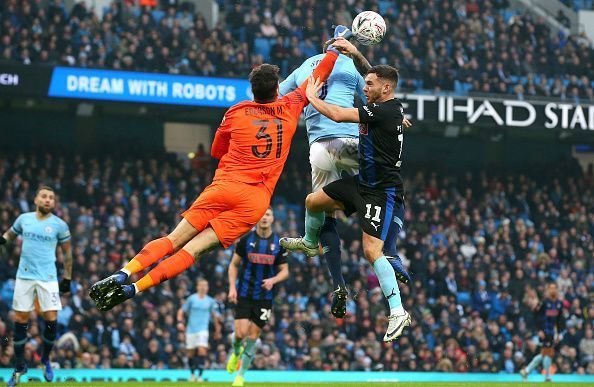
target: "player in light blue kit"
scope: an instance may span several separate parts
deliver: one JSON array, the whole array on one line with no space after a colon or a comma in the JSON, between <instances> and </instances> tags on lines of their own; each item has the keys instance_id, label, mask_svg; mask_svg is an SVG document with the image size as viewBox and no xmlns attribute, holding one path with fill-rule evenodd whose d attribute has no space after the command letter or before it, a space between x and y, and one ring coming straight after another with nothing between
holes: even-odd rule
<instances>
[{"instance_id":1,"label":"player in light blue kit","mask_svg":"<svg viewBox=\"0 0 594 387\"><path fill-rule=\"evenodd\" d=\"M55 195L52 188L42 185L37 191L34 201L36 206L36 211L22 214L17 218L12 227L0 237L0 245L14 240L19 236L23 239L21 253L16 279L13 302L13 309L15 313L15 319L13 341L15 356L15 369L7 386L14 386L18 384L21 376L27 372L27 365L24 359L24 348L27 341L27 333L30 314L35 308L35 301L37 297L45 324L45 328L42 333L43 345L43 351L41 360L44 366L44 376L47 381L53 381L53 372L49 358L56 336L56 325L57 313L62 307L59 293L69 293L72 271L72 254L69 227L62 219L51 213L55 206ZM62 247L64 258L64 272L62 280L58 285L56 265L56 247L58 243Z\"/></svg>"},{"instance_id":2,"label":"player in light blue kit","mask_svg":"<svg viewBox=\"0 0 594 387\"><path fill-rule=\"evenodd\" d=\"M310 105L303 109L310 148L309 156L312 172L312 191L315 192L334 181L339 180L344 172L351 176L358 174L358 147L359 127L358 123L337 123L321 114ZM333 280L334 291L332 300L331 313L339 319L346 314L346 301L348 294L341 268L340 238L337 231L336 213L316 213L306 210L305 225L306 229L319 229L322 224L318 240L309 240L309 236L316 233L307 233L305 238L281 238L281 245L290 250L301 250L311 257L317 255L319 251L318 244L321 244L324 255ZM324 85L320 93L320 98L326 102L347 108L353 108L355 93L366 103L366 99L363 93L365 82L362 76L366 74L367 69L363 69L356 61L345 55L340 55L328 80ZM279 89L280 95L285 95L295 89L311 75L313 70L325 55L319 54L308 59L281 83ZM402 265L400 258L390 260L396 271L398 279L406 283L410 283L410 277ZM338 25L334 30L334 39L325 43L328 45L338 38L348 39L353 35L347 27ZM387 255L397 257L395 247L386 251ZM387 247L396 245L387 243ZM408 120L405 125L409 126Z\"/></svg>"},{"instance_id":3,"label":"player in light blue kit","mask_svg":"<svg viewBox=\"0 0 594 387\"><path fill-rule=\"evenodd\" d=\"M208 281L204 279L199 279L196 286L197 292L189 296L179 311L177 316L178 322L183 324L183 318L185 313L187 315L186 336L186 346L188 361L191 371L191 381L201 381L206 356L209 345L209 324L212 318L215 325L215 330L220 330L219 316L217 312L217 304L215 300L207 294L209 287ZM198 370L198 375L193 374L195 370Z\"/></svg>"}]
</instances>

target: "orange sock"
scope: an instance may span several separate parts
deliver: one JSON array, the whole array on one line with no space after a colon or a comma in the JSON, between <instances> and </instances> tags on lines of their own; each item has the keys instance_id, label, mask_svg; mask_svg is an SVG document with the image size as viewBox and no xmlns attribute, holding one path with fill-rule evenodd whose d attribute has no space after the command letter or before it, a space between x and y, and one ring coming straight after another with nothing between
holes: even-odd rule
<instances>
[{"instance_id":1,"label":"orange sock","mask_svg":"<svg viewBox=\"0 0 594 387\"><path fill-rule=\"evenodd\" d=\"M131 274L133 274L147 268L164 257L173 253L173 244L168 238L164 237L157 239L150 242L129 262L122 268Z\"/></svg>"},{"instance_id":2,"label":"orange sock","mask_svg":"<svg viewBox=\"0 0 594 387\"><path fill-rule=\"evenodd\" d=\"M195 261L193 255L182 249L175 254L161 262L145 276L136 282L137 290L140 292L157 285L167 280L175 277L190 267Z\"/></svg>"}]
</instances>

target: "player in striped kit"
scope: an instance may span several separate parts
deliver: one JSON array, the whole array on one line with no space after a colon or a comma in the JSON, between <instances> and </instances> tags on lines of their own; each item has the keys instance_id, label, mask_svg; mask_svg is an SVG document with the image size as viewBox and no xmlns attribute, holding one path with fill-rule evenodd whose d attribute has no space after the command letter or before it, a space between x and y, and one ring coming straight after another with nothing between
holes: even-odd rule
<instances>
[{"instance_id":1,"label":"player in striped kit","mask_svg":"<svg viewBox=\"0 0 594 387\"><path fill-rule=\"evenodd\" d=\"M533 358L533 360L524 368L519 371L523 380L527 381L529 374L542 363L543 368L545 371L545 381L551 381L550 376L550 369L554 353L554 347L560 340L560 335L563 325L563 303L559 298L558 288L556 282L552 282L547 285L545 298L534 310L537 316L540 325L540 329L538 334L541 346L541 353Z\"/></svg>"},{"instance_id":2,"label":"player in striped kit","mask_svg":"<svg viewBox=\"0 0 594 387\"><path fill-rule=\"evenodd\" d=\"M256 342L262 329L270 318L274 295L274 286L278 283L286 280L289 276L287 253L279 244L279 236L273 233L272 226L274 219L273 210L269 208L256 226L255 230L244 236L238 243L230 265L228 271L229 284L230 288L228 297L230 302L237 305L235 316L235 331L232 337L232 348L227 365L228 372L232 373L236 371L241 358L241 366L233 384L234 387L240 387L244 385L244 376L252 361L255 351ZM242 265L241 274L239 269Z\"/></svg>"},{"instance_id":3,"label":"player in striped kit","mask_svg":"<svg viewBox=\"0 0 594 387\"><path fill-rule=\"evenodd\" d=\"M353 122L342 122L338 123L323 115L310 105L303 110L310 148L309 160L311 165L312 183L312 192L320 191L324 186L340 179L344 174L350 176L357 175L359 168L358 152L359 140L359 125ZM318 254L320 244L333 281L331 313L335 318L345 317L348 292L342 273L340 239L337 229L336 211L329 211L325 213L315 212L306 209L305 229L318 229L319 236L307 231L300 244L300 249L310 257ZM359 96L365 104L366 100L363 90L365 83L363 78L366 74L369 64L362 54L354 58L342 54L338 59L332 73L320 91L319 98L331 104L346 108L353 108L355 95ZM325 54L319 54L309 58L284 81L279 86L280 95L284 95L294 90L310 76ZM411 279L397 254L394 234L386 244L386 255L400 281L409 284ZM350 39L353 33L346 27L340 25L335 28L333 39L326 43L331 44L337 39ZM404 118L403 123L407 128L412 124Z\"/></svg>"}]
</instances>

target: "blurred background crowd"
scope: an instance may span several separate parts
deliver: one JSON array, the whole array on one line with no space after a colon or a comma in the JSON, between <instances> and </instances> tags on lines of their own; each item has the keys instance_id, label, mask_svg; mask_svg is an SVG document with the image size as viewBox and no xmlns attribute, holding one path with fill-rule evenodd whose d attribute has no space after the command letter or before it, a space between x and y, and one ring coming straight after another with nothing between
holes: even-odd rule
<instances>
[{"instance_id":1,"label":"blurred background crowd","mask_svg":"<svg viewBox=\"0 0 594 387\"><path fill-rule=\"evenodd\" d=\"M387 308L376 277L362 256L359 225L352 219L340 220L344 274L354 296L348 304L347 318L336 320L329 314L330 279L324 262L297 254L289 255L290 279L278 286L271 322L264 329L252 369L330 370L387 370L471 372L517 372L538 350L538 322L532 310L542 298L544 285L551 280L558 284L564 306L564 333L555 352L554 365L558 373L594 374L594 305L591 300L594 281L594 178L591 167L585 173L571 161L523 173L501 174L480 170L462 173L447 173L411 167L405 168L407 210L404 230L399 239L400 254L414 279L414 290L402 284L403 299L413 318L411 329L397 343L383 344ZM151 154L140 157L104 154L99 158L61 153L5 153L0 154L0 230L5 232L20 213L34 210L32 200L36 186L41 182L54 186L58 199L56 213L70 225L75 259L72 294L62 296L64 308L58 316L59 335L53 359L61 368L180 368L184 366L184 331L174 318L184 299L194 292L196 279L203 276L209 279L211 296L215 297L221 329L211 328L208 368L224 369L233 323L233 306L227 303L227 267L234 247L210 253L186 273L106 313L99 313L88 296L89 284L117 270L148 241L166 234L198 193L210 182L213 166L208 156L200 155L191 160L163 154ZM309 171L291 157L274 195L275 231L281 235L301 235L303 222L302 203L309 186ZM11 302L20 248L18 243L0 251L0 335L12 337ZM32 367L40 361L40 323L33 321L25 354ZM12 367L12 345L2 346L0 367Z\"/></svg>"},{"instance_id":2,"label":"blurred background crowd","mask_svg":"<svg viewBox=\"0 0 594 387\"><path fill-rule=\"evenodd\" d=\"M62 0L0 0L0 63L42 64L144 71L179 74L245 78L254 66L267 62L280 65L283 77L299 66L304 59L320 52L324 41L330 37L335 24L351 25L354 16L364 10L375 10L383 16L387 25L387 35L380 45L360 48L372 64L392 64L401 70L401 90L427 90L440 92L509 94L519 98L551 97L583 102L594 101L593 78L594 48L585 34L552 33L546 20L509 9L509 0L420 0L412 2L396 2L385 0L344 0L326 1L304 0L218 0L222 14L217 24L209 27L206 19L191 3L178 0L114 0L105 10L90 9L83 0L67 10ZM592 9L592 0L565 0L566 4L575 9ZM569 18L561 11L556 18L562 25L568 25Z\"/></svg>"}]
</instances>

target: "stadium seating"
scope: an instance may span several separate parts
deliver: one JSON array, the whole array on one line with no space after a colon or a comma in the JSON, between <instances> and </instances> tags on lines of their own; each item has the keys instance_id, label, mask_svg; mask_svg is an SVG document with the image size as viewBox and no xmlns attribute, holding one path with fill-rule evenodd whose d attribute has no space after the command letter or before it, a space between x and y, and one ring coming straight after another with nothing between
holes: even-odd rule
<instances>
[{"instance_id":1,"label":"stadium seating","mask_svg":"<svg viewBox=\"0 0 594 387\"><path fill-rule=\"evenodd\" d=\"M244 2L237 11L231 0L219 1L222 6L221 21L214 29L209 30L201 13L186 14L180 10L192 9L182 1L176 2L178 10L141 8L136 2L114 0L101 19L81 1L71 9L51 5L37 10L38 3L32 0L6 0L0 3L0 62L29 63L138 70L188 74L245 77L252 66L275 58L274 36L281 36L284 49L291 53L289 58L278 63L285 77L307 57L321 49L322 42L329 37L332 25L340 22L349 25L359 9L349 8L347 0L335 0L330 3L311 0L289 0L283 13L277 8L281 2L271 2L270 9L261 2ZM408 91L426 89L433 92L518 94L521 98L549 97L576 100L580 102L593 101L594 49L585 36L551 35L546 22L507 8L509 2L502 0L482 0L466 6L450 1L422 0L411 3L382 0L372 0L365 3L368 8L380 11L387 21L388 33L382 44L362 51L376 63L396 64L401 70L401 89ZM592 0L573 0L565 3L577 9L592 8ZM177 40L179 49L171 50L168 60L162 57L161 47ZM532 84L525 79L528 75L545 77L548 82ZM273 22L269 30L264 32L262 23L268 17ZM154 58L145 58L145 48L151 46ZM557 77L564 83L558 88L551 86ZM494 66L500 60L504 67L498 72ZM156 29L159 34L151 36L150 29ZM88 34L88 42L80 39Z\"/></svg>"},{"instance_id":2,"label":"stadium seating","mask_svg":"<svg viewBox=\"0 0 594 387\"><path fill-rule=\"evenodd\" d=\"M588 286L594 279L594 209L591 194L594 188L592 170L584 174L572 164L556 164L524 175L498 176L485 172L449 176L418 169L407 182L407 211L405 233L401 235L400 252L416 281L416 295L412 297L408 287L402 286L404 300L413 317L413 326L407 335L392 345L381 345L386 310L376 278L363 259L358 223L348 219L340 221L345 278L360 297L348 304L348 317L340 321L330 317L328 293L331 285L324 264L297 254L290 256L291 278L279 287L271 324L266 327L252 368L259 369L362 370L435 370L459 372L516 372L534 353L535 317L528 307L547 281L556 281L564 296L569 315L565 316L567 331L554 360L559 373L594 373L594 340L591 335L594 307L588 303ZM65 308L59 315L59 336L55 358L62 368L183 368L184 333L177 329L173 316L199 276L206 275L224 321L222 335L211 334L208 366L212 368L224 369L228 335L233 328L232 310L226 302L226 271L232 249L213 252L187 273L107 313L99 313L88 296L89 284L117 269L148 240L163 234L179 219L179 215L210 178L211 170L203 164L196 170L181 161L153 154L143 159L104 154L99 160L56 153L32 153L10 154L0 153L0 230L6 230L21 212L31 210L34 187L45 181L57 188L59 202L57 213L70 224L75 256L73 297L63 297ZM293 236L302 233L302 204L310 172L290 161L275 193L276 232ZM0 252L0 335L11 331L9 312L12 285L20 247L14 246ZM33 322L26 354L33 367L38 361L39 330ZM11 345L0 354L0 366L11 367Z\"/></svg>"}]
</instances>

